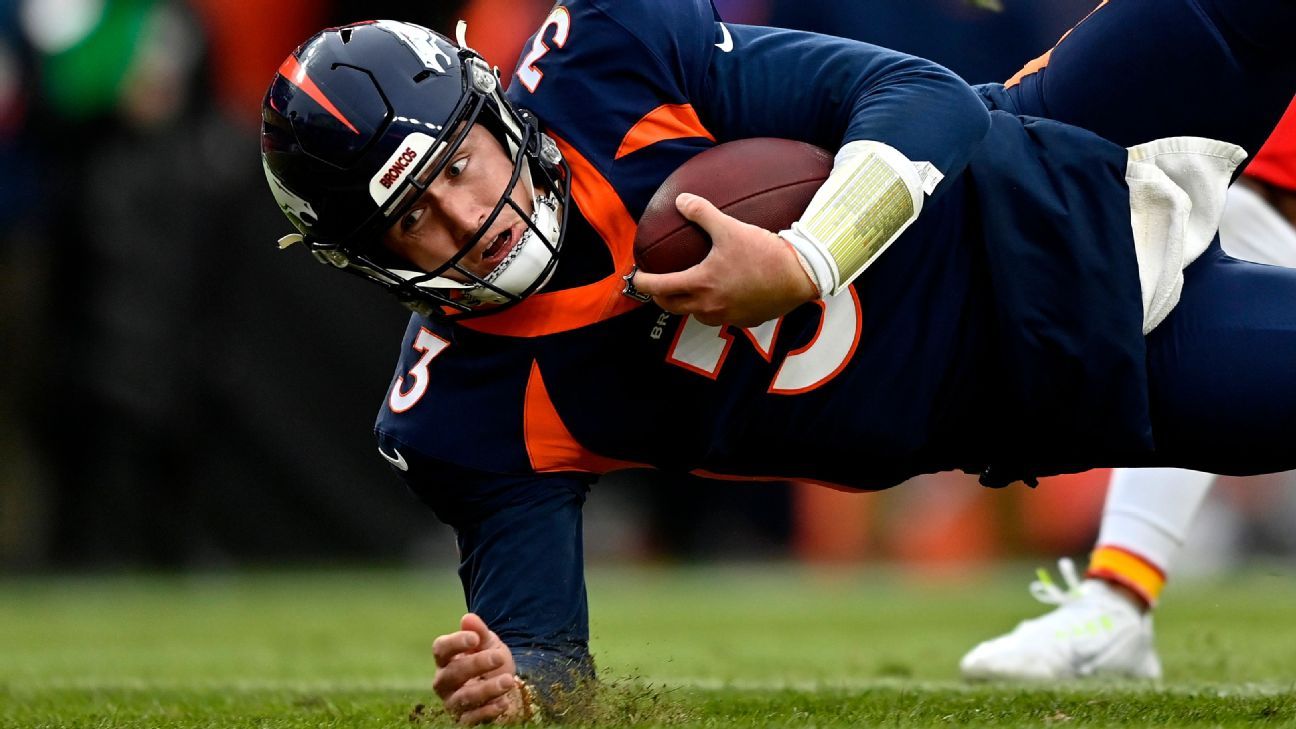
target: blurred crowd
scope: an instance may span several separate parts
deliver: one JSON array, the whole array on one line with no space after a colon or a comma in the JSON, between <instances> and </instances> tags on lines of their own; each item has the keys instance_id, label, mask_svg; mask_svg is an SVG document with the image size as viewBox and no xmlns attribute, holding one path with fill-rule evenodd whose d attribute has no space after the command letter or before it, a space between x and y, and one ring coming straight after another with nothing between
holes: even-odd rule
<instances>
[{"instance_id":1,"label":"blurred crowd","mask_svg":"<svg viewBox=\"0 0 1296 729\"><path fill-rule=\"evenodd\" d=\"M382 1L377 0L0 0L0 447L0 569L210 566L271 561L453 559L452 540L391 476L375 452L370 428L396 358L406 316L380 292L273 246L288 227L266 189L257 154L260 97L283 58L319 27L378 17L408 19L448 33L458 17L469 21L469 42L508 72L519 48L548 10L549 0ZM883 496L850 496L799 485L729 486L643 473L606 478L590 498L587 543L593 554L643 557L782 556L843 560L882 556L940 565L1024 552L1080 550L1092 542L1106 477L1096 472L1045 485L1034 494L987 492L959 475L938 475ZM973 82L1003 80L1048 47L1089 9L1094 0L715 0L725 20L767 23L858 38L938 60ZM1212 517L1219 544L1293 549L1275 505L1292 492L1276 477L1269 488L1221 489Z\"/></svg>"}]
</instances>

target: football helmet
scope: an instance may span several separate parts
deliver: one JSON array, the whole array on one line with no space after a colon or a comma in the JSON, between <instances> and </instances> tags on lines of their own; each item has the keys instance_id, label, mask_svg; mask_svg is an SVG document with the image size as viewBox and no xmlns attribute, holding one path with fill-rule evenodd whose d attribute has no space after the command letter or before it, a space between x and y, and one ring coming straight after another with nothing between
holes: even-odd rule
<instances>
[{"instance_id":1,"label":"football helmet","mask_svg":"<svg viewBox=\"0 0 1296 729\"><path fill-rule=\"evenodd\" d=\"M280 239L281 248L303 241L320 261L373 281L393 292L406 306L424 314L452 318L493 312L522 300L545 284L556 266L570 206L569 170L555 142L540 132L535 117L514 107L502 96L500 74L466 44L461 21L457 43L427 28L404 22L380 20L327 29L310 38L283 62L263 101L262 162L273 196L298 232ZM489 216L457 254L434 270L424 271L387 250L380 242L383 232L400 219L444 169L475 123L483 126L497 138L513 162L512 178ZM459 263L509 206L529 228L505 259L486 275L476 275ZM528 215L509 193L520 183L535 203Z\"/></svg>"}]
</instances>

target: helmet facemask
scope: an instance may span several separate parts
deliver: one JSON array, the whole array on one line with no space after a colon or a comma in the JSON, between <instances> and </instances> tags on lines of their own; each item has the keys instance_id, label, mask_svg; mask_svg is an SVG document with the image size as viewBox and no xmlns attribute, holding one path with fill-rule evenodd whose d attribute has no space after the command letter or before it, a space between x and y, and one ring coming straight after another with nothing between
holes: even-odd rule
<instances>
[{"instance_id":1,"label":"helmet facemask","mask_svg":"<svg viewBox=\"0 0 1296 729\"><path fill-rule=\"evenodd\" d=\"M498 140L513 163L513 171L495 206L474 235L447 261L432 271L395 270L407 283L461 313L493 311L521 300L547 283L556 266L568 202L566 179L544 168L554 164L538 165L533 158L542 145L553 145L537 131L534 121L518 115L511 120L509 110L502 113L488 98L474 118ZM478 245L500 216L509 213L526 224L525 231L506 257L489 272L478 276L462 264L463 259ZM453 140L428 164L428 173L411 175L409 199L396 206L389 220L398 220L442 172L471 130L472 123L465 119ZM532 212L528 213L512 194L519 184L525 199L531 201ZM537 170L542 171L542 188L536 185ZM553 146L550 160L558 159L557 149Z\"/></svg>"}]
</instances>

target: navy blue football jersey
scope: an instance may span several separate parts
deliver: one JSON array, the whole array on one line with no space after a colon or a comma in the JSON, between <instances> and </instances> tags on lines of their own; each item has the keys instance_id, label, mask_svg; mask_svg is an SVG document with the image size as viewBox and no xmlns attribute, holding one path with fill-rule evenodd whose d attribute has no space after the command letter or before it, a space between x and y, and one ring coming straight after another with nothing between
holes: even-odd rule
<instances>
[{"instance_id":1,"label":"navy blue football jersey","mask_svg":"<svg viewBox=\"0 0 1296 729\"><path fill-rule=\"evenodd\" d=\"M514 650L524 675L560 663L588 667L586 613L580 557L580 509L586 485L597 475L621 468L648 467L720 477L798 479L865 489L886 488L918 473L960 468L1019 477L1074 469L1097 459L1119 460L1150 449L1139 283L1130 232L1125 150L1079 129L998 111L954 75L934 64L862 43L798 32L722 24L707 0L572 0L558 4L524 51L507 95L537 116L571 165L574 204L557 273L545 290L500 313L451 323L413 316L376 430L383 455L458 534L467 601ZM833 149L855 139L880 140L945 174L918 219L846 292L753 329L710 327L620 295L630 265L636 222L663 180L689 158L720 142L759 135L798 139Z\"/></svg>"},{"instance_id":2,"label":"navy blue football jersey","mask_svg":"<svg viewBox=\"0 0 1296 729\"><path fill-rule=\"evenodd\" d=\"M509 311L452 325L414 317L378 428L384 445L424 464L409 477L436 478L437 463L510 476L558 472L600 473L623 467L645 466L731 477L797 478L862 488L887 487L919 472L987 466L985 453L1011 462L1027 451L1044 471L1057 456L1030 448L1042 414L1087 412L1087 360L1109 370L1102 387L1136 371L1140 308L1132 254L1127 230L1106 231L1128 211L1121 173L1125 151L1078 130L990 112L961 80L912 72L913 59L864 44L788 31L722 25L707 2L616 3L587 0L558 5L524 53L509 98L538 116L571 163L576 207L555 284ZM664 178L690 157L720 141L747 136L784 136L835 147L852 138L880 139L940 168L947 178L916 224L848 292L752 330L709 327L621 297L622 276L629 271L635 222ZM1076 289L1076 312L1057 311L1057 287ZM1137 431L1138 378L1123 402ZM1099 329L1090 306L1099 294L1112 311ZM1094 436L1067 444L1076 459L1093 452ZM940 107L935 119L891 97ZM1081 240L1091 256L1070 252Z\"/></svg>"},{"instance_id":3,"label":"navy blue football jersey","mask_svg":"<svg viewBox=\"0 0 1296 729\"><path fill-rule=\"evenodd\" d=\"M979 470L987 483L1101 465L1181 465L1234 474L1290 468L1293 390L1287 364L1296 348L1296 278L1290 270L1237 262L1213 247L1186 271L1183 301L1146 340L1130 220L1126 150L1090 132L1021 113L1077 122L1122 144L1193 132L1240 142L1259 140L1290 99L1296 72L1282 30L1293 9L1283 0L1248 3L1244 14L1224 0L1178 4L1150 0L1105 4L1016 84L971 89L935 64L867 45L804 33L721 24L705 0L572 0L558 4L524 49L508 97L536 114L572 164L574 203L561 262L549 286L516 308L453 324L413 317L377 428L381 452L457 535L465 600L510 647L520 673L548 704L552 688L593 676L582 560L581 508L589 486L602 472L641 465L717 476L803 478L862 488L882 488L916 473L954 467ZM696 154L717 143L758 135L799 139L831 149L860 138L881 141L945 173L916 222L846 292L755 329L711 328L620 296L636 221L665 176ZM1200 90L1209 89L1228 103L1202 104ZM1129 71L1117 79L1093 69Z\"/></svg>"}]
</instances>

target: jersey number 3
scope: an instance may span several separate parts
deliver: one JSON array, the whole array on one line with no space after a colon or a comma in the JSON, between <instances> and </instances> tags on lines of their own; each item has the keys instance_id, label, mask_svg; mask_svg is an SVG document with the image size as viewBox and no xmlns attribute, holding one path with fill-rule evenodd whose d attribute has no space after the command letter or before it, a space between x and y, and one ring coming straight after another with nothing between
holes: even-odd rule
<instances>
[{"instance_id":1,"label":"jersey number 3","mask_svg":"<svg viewBox=\"0 0 1296 729\"><path fill-rule=\"evenodd\" d=\"M559 49L566 45L571 30L571 18L567 7L558 6L550 14L534 38L530 51L521 62L517 74L520 81L531 93L535 93L544 76L543 72L536 65L551 49L543 40L553 27L553 41Z\"/></svg>"},{"instance_id":2,"label":"jersey number 3","mask_svg":"<svg viewBox=\"0 0 1296 729\"><path fill-rule=\"evenodd\" d=\"M393 413L403 413L414 407L427 391L429 382L428 369L431 361L445 350L449 345L448 341L434 334L425 328L421 328L412 345L414 349L422 354L420 358L407 373L410 380L408 390L406 376L397 377L390 391L388 406Z\"/></svg>"},{"instance_id":3,"label":"jersey number 3","mask_svg":"<svg viewBox=\"0 0 1296 729\"><path fill-rule=\"evenodd\" d=\"M855 351L861 335L861 306L854 288L818 303L823 309L820 325L813 339L806 345L787 354L768 390L772 394L792 395L811 391L825 384L839 374ZM690 316L681 325L667 355L667 362L713 379L717 377L734 341L734 336L727 328L704 325ZM771 359L782 318L754 327L740 330L767 361Z\"/></svg>"}]
</instances>

